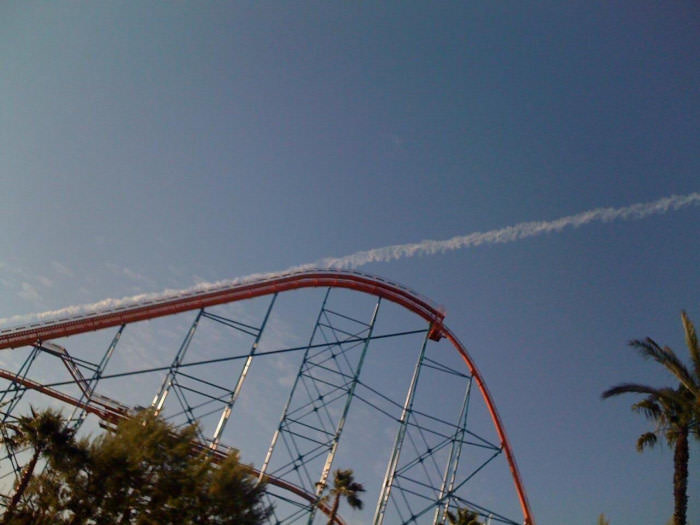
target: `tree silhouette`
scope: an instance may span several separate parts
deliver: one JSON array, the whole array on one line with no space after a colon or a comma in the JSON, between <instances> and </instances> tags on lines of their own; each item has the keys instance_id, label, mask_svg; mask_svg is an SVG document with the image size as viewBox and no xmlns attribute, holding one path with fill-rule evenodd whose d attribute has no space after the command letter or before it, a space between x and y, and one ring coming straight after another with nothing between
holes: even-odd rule
<instances>
[{"instance_id":1,"label":"tree silhouette","mask_svg":"<svg viewBox=\"0 0 700 525\"><path fill-rule=\"evenodd\" d=\"M3 518L3 523L8 523L25 492L33 475L40 457L45 457L52 463L65 462L72 454L75 449L72 433L66 426L65 421L59 412L49 409L38 412L32 407L30 407L31 416L20 416L16 423L10 423L6 425L8 437L4 444L11 449L27 447L33 451L29 462L23 469L15 491L8 505Z\"/></svg>"},{"instance_id":2,"label":"tree silhouette","mask_svg":"<svg viewBox=\"0 0 700 525\"><path fill-rule=\"evenodd\" d=\"M85 454L81 461L57 462L31 482L23 502L18 507L9 524L85 525L95 523L104 524L153 525L259 525L269 516L270 508L261 501L266 488L250 474L250 469L240 463L237 451L233 451L221 461L216 461L206 448L196 443L197 429L194 425L183 428L175 428L148 410L134 417L120 422L115 430L101 435L89 443L83 442Z\"/></svg>"},{"instance_id":3,"label":"tree silhouette","mask_svg":"<svg viewBox=\"0 0 700 525\"><path fill-rule=\"evenodd\" d=\"M450 525L481 525L478 513L471 511L466 508L458 508L456 515L448 510L447 513L447 520Z\"/></svg>"},{"instance_id":4,"label":"tree silhouette","mask_svg":"<svg viewBox=\"0 0 700 525\"><path fill-rule=\"evenodd\" d=\"M673 525L686 525L689 448L688 444L689 436L700 437L700 348L694 326L684 311L681 317L685 337L692 363L692 370L681 361L672 349L666 346L662 347L650 338L630 341L630 345L637 350L643 357L652 359L663 366L679 383L676 388L669 387L659 388L633 383L626 383L610 388L602 394L603 398L629 393L646 395L642 400L632 405L633 410L642 414L656 424L654 430L643 434L637 439L637 449L641 452L647 447L653 447L661 435L673 450L674 474L673 481L674 503Z\"/></svg>"},{"instance_id":5,"label":"tree silhouette","mask_svg":"<svg viewBox=\"0 0 700 525\"><path fill-rule=\"evenodd\" d=\"M351 508L361 510L363 507L363 502L357 495L365 490L362 484L354 481L353 473L353 469L339 470L334 471L334 486L330 491L330 495L333 499L333 503L331 508L331 512L329 516L328 525L333 525L338 511L340 500L342 498L346 499Z\"/></svg>"}]
</instances>

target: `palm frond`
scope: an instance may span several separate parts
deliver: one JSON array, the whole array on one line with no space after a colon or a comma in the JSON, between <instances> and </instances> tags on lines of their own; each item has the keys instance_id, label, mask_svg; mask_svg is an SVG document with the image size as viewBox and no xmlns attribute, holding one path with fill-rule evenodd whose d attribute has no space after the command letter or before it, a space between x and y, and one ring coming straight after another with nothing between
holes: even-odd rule
<instances>
[{"instance_id":1,"label":"palm frond","mask_svg":"<svg viewBox=\"0 0 700 525\"><path fill-rule=\"evenodd\" d=\"M354 481L348 485L348 490L352 492L365 492L365 490L363 484Z\"/></svg>"},{"instance_id":2,"label":"palm frond","mask_svg":"<svg viewBox=\"0 0 700 525\"><path fill-rule=\"evenodd\" d=\"M648 419L656 420L664 418L664 411L654 397L650 396L643 400L633 404L631 408L635 411L641 413Z\"/></svg>"},{"instance_id":3,"label":"palm frond","mask_svg":"<svg viewBox=\"0 0 700 525\"><path fill-rule=\"evenodd\" d=\"M686 366L678 357L672 349L667 346L662 347L652 339L648 337L643 340L634 340L629 343L632 347L636 348L643 357L652 359L663 366L688 389L692 391L696 386L692 376L689 370Z\"/></svg>"},{"instance_id":4,"label":"palm frond","mask_svg":"<svg viewBox=\"0 0 700 525\"><path fill-rule=\"evenodd\" d=\"M456 515L449 510L445 513L448 521L451 525L481 525L481 522L479 520L479 514L469 509L464 507L457 508L457 513Z\"/></svg>"},{"instance_id":5,"label":"palm frond","mask_svg":"<svg viewBox=\"0 0 700 525\"><path fill-rule=\"evenodd\" d=\"M664 430L663 434L666 439L670 447L675 443L682 432L680 428L676 425L670 425L662 430Z\"/></svg>"},{"instance_id":6,"label":"palm frond","mask_svg":"<svg viewBox=\"0 0 700 525\"><path fill-rule=\"evenodd\" d=\"M692 435L696 440L700 440L700 425L696 424L695 425L691 425L689 429L689 435Z\"/></svg>"},{"instance_id":7,"label":"palm frond","mask_svg":"<svg viewBox=\"0 0 700 525\"><path fill-rule=\"evenodd\" d=\"M685 311L682 311L681 316L684 329L686 343L688 347L694 370L694 374L696 382L700 383L700 346L695 328L693 324L690 320Z\"/></svg>"},{"instance_id":8,"label":"palm frond","mask_svg":"<svg viewBox=\"0 0 700 525\"><path fill-rule=\"evenodd\" d=\"M633 383L624 383L614 386L601 394L604 399L615 396L628 393L645 394L649 396L647 399L652 399L661 405L664 411L680 411L682 407L686 405L688 401L687 396L687 391L682 387L675 389L667 387L663 388L659 388Z\"/></svg>"},{"instance_id":9,"label":"palm frond","mask_svg":"<svg viewBox=\"0 0 700 525\"><path fill-rule=\"evenodd\" d=\"M360 510L363 508L363 504L362 500L355 495L354 494L352 495L348 495L347 500L347 501L351 508Z\"/></svg>"},{"instance_id":10,"label":"palm frond","mask_svg":"<svg viewBox=\"0 0 700 525\"><path fill-rule=\"evenodd\" d=\"M612 387L602 393L602 398L606 399L615 396L628 393L636 393L647 394L655 396L660 394L659 389L645 385L633 383L624 383Z\"/></svg>"},{"instance_id":11,"label":"palm frond","mask_svg":"<svg viewBox=\"0 0 700 525\"><path fill-rule=\"evenodd\" d=\"M657 443L658 439L657 435L653 432L646 432L639 437L637 441L636 447L639 452L641 452L647 447L651 448Z\"/></svg>"}]
</instances>

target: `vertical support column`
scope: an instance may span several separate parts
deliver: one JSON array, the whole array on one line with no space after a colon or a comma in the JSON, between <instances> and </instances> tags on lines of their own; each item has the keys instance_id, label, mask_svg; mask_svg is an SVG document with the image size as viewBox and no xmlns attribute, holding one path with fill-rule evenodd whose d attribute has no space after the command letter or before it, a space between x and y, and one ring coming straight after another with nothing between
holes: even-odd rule
<instances>
[{"instance_id":1,"label":"vertical support column","mask_svg":"<svg viewBox=\"0 0 700 525\"><path fill-rule=\"evenodd\" d=\"M195 318L169 369L169 371L163 382L159 391L154 398L152 405L157 415L161 411L174 380L179 367L195 334L199 321L205 309L201 309Z\"/></svg>"},{"instance_id":2,"label":"vertical support column","mask_svg":"<svg viewBox=\"0 0 700 525\"><path fill-rule=\"evenodd\" d=\"M91 377L88 381L86 386L86 390L82 392L80 399L80 406L75 408L69 420L69 427L74 433L78 430L86 418L87 414L83 405L89 402L104 371L118 343L126 325L122 324L113 338L108 348Z\"/></svg>"},{"instance_id":3,"label":"vertical support column","mask_svg":"<svg viewBox=\"0 0 700 525\"><path fill-rule=\"evenodd\" d=\"M369 325L368 332L366 336L360 356L346 399L342 414L338 422L334 436L319 481L316 485L316 503L312 508L309 514L308 524L312 525L317 507L317 504L327 484L327 479L335 457L339 441L346 421L350 406L354 397L354 392L358 383L360 374L373 332L374 327L381 302L381 297L379 297L375 306Z\"/></svg>"},{"instance_id":4,"label":"vertical support column","mask_svg":"<svg viewBox=\"0 0 700 525\"><path fill-rule=\"evenodd\" d=\"M6 407L2 413L2 423L6 423L9 418L26 391L25 387L15 380L13 380L0 396L0 407ZM39 348L35 345L21 366L15 377L17 379L22 378L26 378L30 368L39 352ZM20 476L21 468L13 452L5 445L7 455L0 460L8 458L16 476ZM0 425L0 433L3 443L9 442L5 425ZM12 397L6 401L8 394Z\"/></svg>"},{"instance_id":5,"label":"vertical support column","mask_svg":"<svg viewBox=\"0 0 700 525\"><path fill-rule=\"evenodd\" d=\"M238 398L249 369L271 312L278 294L275 293L272 298L260 327L239 376L233 391L232 391L221 416L211 440L210 448L216 450L220 441L221 436L224 430L231 413L233 406Z\"/></svg>"},{"instance_id":6,"label":"vertical support column","mask_svg":"<svg viewBox=\"0 0 700 525\"><path fill-rule=\"evenodd\" d=\"M438 500L439 504L436 509L433 521L434 525L443 523L449 506L450 497L453 493L461 455L462 443L465 436L470 395L472 380L470 379L467 385L459 417L456 431L452 439L451 449L443 478Z\"/></svg>"},{"instance_id":7,"label":"vertical support column","mask_svg":"<svg viewBox=\"0 0 700 525\"><path fill-rule=\"evenodd\" d=\"M412 412L416 389L425 356L430 330L428 330L424 339L408 390L399 422L399 428L396 436L392 453L383 482L373 520L373 525L381 525L383 521L400 455L408 424L408 419Z\"/></svg>"},{"instance_id":8,"label":"vertical support column","mask_svg":"<svg viewBox=\"0 0 700 525\"><path fill-rule=\"evenodd\" d=\"M267 470L274 450L287 417L291 404L295 392L311 350L311 346L318 330L319 324L327 303L330 294L331 288L328 288L325 294L306 350L305 351L299 371L296 376L283 410L281 418L277 428L274 433L264 461L260 469L258 482L263 480Z\"/></svg>"}]
</instances>

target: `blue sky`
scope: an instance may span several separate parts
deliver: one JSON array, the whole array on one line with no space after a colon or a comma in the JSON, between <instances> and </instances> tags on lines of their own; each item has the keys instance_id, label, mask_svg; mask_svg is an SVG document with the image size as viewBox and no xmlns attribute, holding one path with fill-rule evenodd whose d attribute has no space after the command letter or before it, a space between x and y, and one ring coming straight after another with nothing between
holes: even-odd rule
<instances>
[{"instance_id":1,"label":"blue sky","mask_svg":"<svg viewBox=\"0 0 700 525\"><path fill-rule=\"evenodd\" d=\"M0 205L0 317L5 317L268 271L388 245L454 237L529 221L550 220L599 207L620 207L699 191L700 111L700 10L695 3L608 2L468 3L138 3L4 2L0 8ZM614 383L630 380L662 385L667 380L625 346L628 339L650 335L684 353L679 313L684 307L698 324L700 208L693 206L640 220L600 223L510 243L370 264L362 269L408 285L445 306L447 323L467 345L489 384L510 436L538 523L590 524L604 511L613 524L664 523L671 513L671 451L663 449L637 454L633 442L647 424L629 410L630 398L601 402L600 393ZM692 446L690 518L700 524L698 450Z\"/></svg>"}]
</instances>

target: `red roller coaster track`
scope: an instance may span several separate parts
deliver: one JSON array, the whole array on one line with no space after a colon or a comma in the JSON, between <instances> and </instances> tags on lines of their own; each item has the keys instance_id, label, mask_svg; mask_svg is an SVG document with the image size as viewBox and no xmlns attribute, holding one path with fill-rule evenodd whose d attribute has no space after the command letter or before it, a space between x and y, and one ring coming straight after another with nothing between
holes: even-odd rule
<instances>
[{"instance_id":1,"label":"red roller coaster track","mask_svg":"<svg viewBox=\"0 0 700 525\"><path fill-rule=\"evenodd\" d=\"M279 275L227 285L211 290L185 292L162 298L68 318L63 318L4 330L0 332L0 350L36 344L42 341L78 334L184 312L295 289L314 287L326 287L345 288L381 297L397 304L425 319L431 325L430 338L436 340L446 337L460 354L477 384L488 409L509 465L526 525L534 525L534 521L517 466L504 427L481 374L464 346L443 323L444 313L409 289L377 277L357 272L325 270L312 270Z\"/></svg>"}]
</instances>

